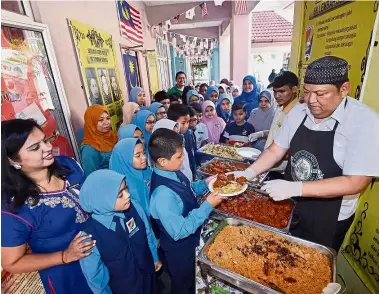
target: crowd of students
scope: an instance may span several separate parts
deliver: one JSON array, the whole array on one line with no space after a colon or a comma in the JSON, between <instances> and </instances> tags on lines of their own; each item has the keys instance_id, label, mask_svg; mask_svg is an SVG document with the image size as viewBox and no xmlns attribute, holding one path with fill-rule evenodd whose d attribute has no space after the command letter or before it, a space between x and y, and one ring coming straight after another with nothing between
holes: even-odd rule
<instances>
[{"instance_id":1,"label":"crowd of students","mask_svg":"<svg viewBox=\"0 0 379 294\"><path fill-rule=\"evenodd\" d=\"M198 205L196 197L207 192L207 185L212 178L196 181L197 160L196 151L209 142L232 144L238 143L262 149L276 112L270 89L258 92L254 76L247 76L243 81L243 91L224 80L217 86L198 85L198 90L185 85L185 73L178 73L175 87L167 92L162 90L155 94L152 103L147 103L147 98L142 88L133 88L130 94L130 101L123 105L123 122L117 132L111 129L110 117L105 107L100 105L92 105L86 111L84 117L84 135L81 144L81 166L73 159L63 156L53 157L51 144L35 121L18 119L2 122L2 176L3 190L2 231L3 268L12 273L39 271L46 293L126 293L154 293L157 289L156 272L161 271L162 262L171 279L171 293L195 293L195 249L198 245L201 227L211 212L222 200L216 193L210 194L202 204ZM276 85L273 81L274 91L284 86L290 89L292 102L297 95L292 90L298 83L280 82L280 76ZM277 99L280 106L288 103ZM27 247L31 248L31 253L27 253Z\"/></svg>"}]
</instances>

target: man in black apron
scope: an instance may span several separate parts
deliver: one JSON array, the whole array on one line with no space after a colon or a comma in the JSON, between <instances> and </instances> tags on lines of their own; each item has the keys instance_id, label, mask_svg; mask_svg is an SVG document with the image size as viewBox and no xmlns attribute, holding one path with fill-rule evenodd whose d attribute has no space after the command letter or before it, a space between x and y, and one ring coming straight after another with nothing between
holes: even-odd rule
<instances>
[{"instance_id":1,"label":"man in black apron","mask_svg":"<svg viewBox=\"0 0 379 294\"><path fill-rule=\"evenodd\" d=\"M348 76L349 65L345 60L334 56L320 58L308 65L304 80L304 104L297 105L287 116L273 143L243 174L250 179L268 170L278 162L289 150L290 158L285 174L285 180L277 180L266 182L262 188L276 201L294 197L298 222L290 232L295 236L321 244L338 250L342 243L345 235L354 218L354 213L356 206L352 206L353 213L345 220L339 221L343 196L357 194L363 191L373 176L379 175L379 162L377 154L379 143L378 134L374 133L379 129L379 116L370 109L354 99L347 97L350 87ZM369 125L376 131L371 131Z\"/></svg>"}]
</instances>

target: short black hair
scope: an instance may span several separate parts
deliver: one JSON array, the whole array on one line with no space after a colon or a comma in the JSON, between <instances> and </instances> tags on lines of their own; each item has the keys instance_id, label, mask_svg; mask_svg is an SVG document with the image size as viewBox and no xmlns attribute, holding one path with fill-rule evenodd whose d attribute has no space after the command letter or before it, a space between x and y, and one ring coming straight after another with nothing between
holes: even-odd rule
<instances>
[{"instance_id":1,"label":"short black hair","mask_svg":"<svg viewBox=\"0 0 379 294\"><path fill-rule=\"evenodd\" d=\"M170 160L173 155L177 152L179 148L183 148L184 146L183 139L179 134L172 130L164 129L157 129L152 135L149 141L148 148L149 154L151 158L156 163L160 158L164 158Z\"/></svg>"},{"instance_id":2,"label":"short black hair","mask_svg":"<svg viewBox=\"0 0 379 294\"><path fill-rule=\"evenodd\" d=\"M295 73L294 73L290 71L283 71L274 78L274 81L267 87L269 88L273 87L274 88L280 88L286 86L290 87L291 88L299 85L299 81L298 78Z\"/></svg>"},{"instance_id":3,"label":"short black hair","mask_svg":"<svg viewBox=\"0 0 379 294\"><path fill-rule=\"evenodd\" d=\"M188 108L190 117L198 116L197 115L197 113L195 109L191 106L187 106Z\"/></svg>"},{"instance_id":4,"label":"short black hair","mask_svg":"<svg viewBox=\"0 0 379 294\"><path fill-rule=\"evenodd\" d=\"M155 93L154 97L154 101L156 102L160 102L166 99L170 99L170 98L167 92L163 90L161 91L159 91Z\"/></svg>"},{"instance_id":5,"label":"short black hair","mask_svg":"<svg viewBox=\"0 0 379 294\"><path fill-rule=\"evenodd\" d=\"M169 97L171 103L174 102L179 102L179 99L181 99L181 96L177 94L170 94Z\"/></svg>"},{"instance_id":6,"label":"short black hair","mask_svg":"<svg viewBox=\"0 0 379 294\"><path fill-rule=\"evenodd\" d=\"M185 78L186 76L186 74L182 71L180 71L176 73L175 80L177 79L180 74L184 74Z\"/></svg>"},{"instance_id":7,"label":"short black hair","mask_svg":"<svg viewBox=\"0 0 379 294\"><path fill-rule=\"evenodd\" d=\"M200 103L194 102L196 103L191 103L191 107L198 113L202 113L202 109Z\"/></svg>"},{"instance_id":8,"label":"short black hair","mask_svg":"<svg viewBox=\"0 0 379 294\"><path fill-rule=\"evenodd\" d=\"M200 90L202 87L208 87L208 84L204 83L203 82L200 86Z\"/></svg>"},{"instance_id":9,"label":"short black hair","mask_svg":"<svg viewBox=\"0 0 379 294\"><path fill-rule=\"evenodd\" d=\"M232 107L232 112L239 110L241 110L246 113L247 113L247 108L245 103L240 102L238 103L234 103Z\"/></svg>"},{"instance_id":10,"label":"short black hair","mask_svg":"<svg viewBox=\"0 0 379 294\"><path fill-rule=\"evenodd\" d=\"M185 116L190 114L189 110L187 105L181 104L173 104L175 105L170 105L170 107L167 112L168 119L172 120L173 121L177 121L180 117Z\"/></svg>"}]
</instances>

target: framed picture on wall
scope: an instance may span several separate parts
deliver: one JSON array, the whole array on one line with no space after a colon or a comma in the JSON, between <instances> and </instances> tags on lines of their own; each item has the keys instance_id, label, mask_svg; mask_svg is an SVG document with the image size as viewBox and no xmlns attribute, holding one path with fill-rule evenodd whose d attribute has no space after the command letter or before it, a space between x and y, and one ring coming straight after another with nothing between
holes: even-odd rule
<instances>
[{"instance_id":1,"label":"framed picture on wall","mask_svg":"<svg viewBox=\"0 0 379 294\"><path fill-rule=\"evenodd\" d=\"M122 57L124 66L126 82L127 83L128 93L130 93L130 90L135 87L141 87L141 81L139 72L139 68L137 56L137 52L135 51L122 48Z\"/></svg>"}]
</instances>

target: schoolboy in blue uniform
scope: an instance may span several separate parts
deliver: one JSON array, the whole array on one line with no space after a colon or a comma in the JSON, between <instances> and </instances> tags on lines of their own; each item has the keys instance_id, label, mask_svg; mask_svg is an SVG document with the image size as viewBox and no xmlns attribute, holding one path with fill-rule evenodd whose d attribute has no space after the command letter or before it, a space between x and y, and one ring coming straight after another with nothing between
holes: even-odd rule
<instances>
[{"instance_id":1,"label":"schoolboy in blue uniform","mask_svg":"<svg viewBox=\"0 0 379 294\"><path fill-rule=\"evenodd\" d=\"M217 194L210 194L204 202L199 206L196 200L196 196L201 194L207 190L207 185L212 177L191 184L180 170L184 158L183 151L184 146L182 137L173 131L161 129L154 132L149 143L149 152L151 157L155 164L151 182L151 192L150 209L152 217L156 221L160 231L160 244L163 252L166 259L171 278L171 294L195 294L195 248L199 245L201 226L208 217L214 207L218 205L222 200Z\"/></svg>"},{"instance_id":2,"label":"schoolboy in blue uniform","mask_svg":"<svg viewBox=\"0 0 379 294\"><path fill-rule=\"evenodd\" d=\"M221 137L221 142L232 145L239 143L245 146L250 146L249 139L249 135L255 132L254 127L249 123L245 121L247 113L247 109L245 104L240 102L233 105L232 108L233 121L226 125L225 129Z\"/></svg>"}]
</instances>

